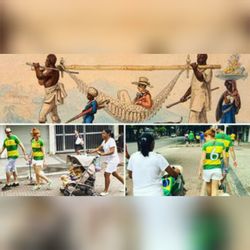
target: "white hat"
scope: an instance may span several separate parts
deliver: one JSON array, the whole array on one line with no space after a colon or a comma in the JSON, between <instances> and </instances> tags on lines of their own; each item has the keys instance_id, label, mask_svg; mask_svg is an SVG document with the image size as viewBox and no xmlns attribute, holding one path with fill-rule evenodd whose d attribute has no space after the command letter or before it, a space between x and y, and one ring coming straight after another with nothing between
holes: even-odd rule
<instances>
[{"instance_id":1,"label":"white hat","mask_svg":"<svg viewBox=\"0 0 250 250\"><path fill-rule=\"evenodd\" d=\"M11 133L12 132L11 128L5 128L5 132L7 133Z\"/></svg>"}]
</instances>

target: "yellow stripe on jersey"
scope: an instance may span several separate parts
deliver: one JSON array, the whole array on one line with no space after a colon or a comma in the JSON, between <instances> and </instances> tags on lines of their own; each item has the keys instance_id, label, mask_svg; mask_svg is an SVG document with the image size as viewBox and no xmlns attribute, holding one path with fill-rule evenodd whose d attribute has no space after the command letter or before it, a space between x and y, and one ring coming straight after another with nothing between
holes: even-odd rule
<instances>
[{"instance_id":1,"label":"yellow stripe on jersey","mask_svg":"<svg viewBox=\"0 0 250 250\"><path fill-rule=\"evenodd\" d=\"M19 155L18 150L11 150L13 151L8 151L7 153L8 157L18 156Z\"/></svg>"},{"instance_id":2,"label":"yellow stripe on jersey","mask_svg":"<svg viewBox=\"0 0 250 250\"><path fill-rule=\"evenodd\" d=\"M208 159L204 160L204 165L220 165L221 163L221 159L220 158L216 160L214 160Z\"/></svg>"},{"instance_id":3,"label":"yellow stripe on jersey","mask_svg":"<svg viewBox=\"0 0 250 250\"><path fill-rule=\"evenodd\" d=\"M14 146L17 145L16 141L12 139L9 139L5 141L5 145L6 147L10 146Z\"/></svg>"},{"instance_id":4,"label":"yellow stripe on jersey","mask_svg":"<svg viewBox=\"0 0 250 250\"><path fill-rule=\"evenodd\" d=\"M223 139L218 139L220 138L216 139L216 141L224 143L225 147L228 148L230 144L230 141Z\"/></svg>"},{"instance_id":5,"label":"yellow stripe on jersey","mask_svg":"<svg viewBox=\"0 0 250 250\"><path fill-rule=\"evenodd\" d=\"M213 152L218 153L222 153L223 151L223 146L207 146L206 149L206 153L212 153Z\"/></svg>"},{"instance_id":6,"label":"yellow stripe on jersey","mask_svg":"<svg viewBox=\"0 0 250 250\"><path fill-rule=\"evenodd\" d=\"M33 154L32 155L36 157L39 157L44 156L43 152L42 151L40 152L33 152Z\"/></svg>"}]
</instances>

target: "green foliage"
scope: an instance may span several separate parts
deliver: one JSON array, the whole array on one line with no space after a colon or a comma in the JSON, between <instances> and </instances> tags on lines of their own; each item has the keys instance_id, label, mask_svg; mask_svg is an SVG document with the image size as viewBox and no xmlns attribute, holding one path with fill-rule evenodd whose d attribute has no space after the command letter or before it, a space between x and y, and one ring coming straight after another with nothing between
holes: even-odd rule
<instances>
[{"instance_id":1,"label":"green foliage","mask_svg":"<svg viewBox=\"0 0 250 250\"><path fill-rule=\"evenodd\" d=\"M167 130L165 127L161 127L157 126L155 129L155 132L162 136L163 135L165 135Z\"/></svg>"}]
</instances>

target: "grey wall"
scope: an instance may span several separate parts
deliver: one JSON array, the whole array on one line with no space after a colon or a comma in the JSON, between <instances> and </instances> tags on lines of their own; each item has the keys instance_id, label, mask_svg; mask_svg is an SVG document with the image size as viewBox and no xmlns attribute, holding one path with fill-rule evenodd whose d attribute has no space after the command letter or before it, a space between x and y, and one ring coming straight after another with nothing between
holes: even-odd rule
<instances>
[{"instance_id":1,"label":"grey wall","mask_svg":"<svg viewBox=\"0 0 250 250\"><path fill-rule=\"evenodd\" d=\"M39 129L41 133L41 138L44 140L46 152L49 152L49 129L48 125L36 125L38 126L32 125L12 125L8 126L12 129L13 134L14 134L19 137L19 138L22 142L28 153L31 152L31 137L30 132L33 127L35 127ZM19 152L22 153L22 152L19 148Z\"/></svg>"}]
</instances>

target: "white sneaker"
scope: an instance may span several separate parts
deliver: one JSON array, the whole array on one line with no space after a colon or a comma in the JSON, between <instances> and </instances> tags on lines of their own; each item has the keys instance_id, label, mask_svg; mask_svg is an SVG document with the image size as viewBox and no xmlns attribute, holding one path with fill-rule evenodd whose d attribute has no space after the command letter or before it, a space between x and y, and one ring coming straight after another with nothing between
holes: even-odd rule
<instances>
[{"instance_id":1,"label":"white sneaker","mask_svg":"<svg viewBox=\"0 0 250 250\"><path fill-rule=\"evenodd\" d=\"M125 188L123 188L125 187L121 188L120 187L119 192L125 192Z\"/></svg>"},{"instance_id":2,"label":"white sneaker","mask_svg":"<svg viewBox=\"0 0 250 250\"><path fill-rule=\"evenodd\" d=\"M35 191L41 189L41 186L39 185L35 185L32 190Z\"/></svg>"},{"instance_id":3,"label":"white sneaker","mask_svg":"<svg viewBox=\"0 0 250 250\"><path fill-rule=\"evenodd\" d=\"M46 188L47 190L51 190L52 188L52 182L50 182L52 181L48 182Z\"/></svg>"},{"instance_id":4,"label":"white sneaker","mask_svg":"<svg viewBox=\"0 0 250 250\"><path fill-rule=\"evenodd\" d=\"M101 191L100 196L106 196L110 194L107 192L102 192Z\"/></svg>"}]
</instances>

